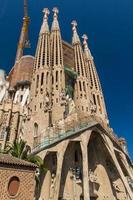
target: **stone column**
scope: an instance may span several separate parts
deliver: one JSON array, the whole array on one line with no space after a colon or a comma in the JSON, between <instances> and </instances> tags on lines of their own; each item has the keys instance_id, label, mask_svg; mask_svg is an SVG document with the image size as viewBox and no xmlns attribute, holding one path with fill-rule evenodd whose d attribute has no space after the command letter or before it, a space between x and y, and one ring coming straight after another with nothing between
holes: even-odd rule
<instances>
[{"instance_id":1,"label":"stone column","mask_svg":"<svg viewBox=\"0 0 133 200\"><path fill-rule=\"evenodd\" d=\"M2 146L2 150L4 150L6 146L7 142L7 140L9 132L9 128L10 120L12 112L13 111L9 110L7 116L5 120L7 121L5 122L4 122L6 126L4 127L6 128L5 133L6 131L4 138L3 145Z\"/></svg>"},{"instance_id":2,"label":"stone column","mask_svg":"<svg viewBox=\"0 0 133 200\"><path fill-rule=\"evenodd\" d=\"M84 200L90 200L90 196L89 185L89 175L88 170L89 172L88 168L89 170L88 165L88 142L90 138L91 132L92 131L87 131L80 137L82 138L80 143L81 145L82 156L83 172L83 192Z\"/></svg>"},{"instance_id":3,"label":"stone column","mask_svg":"<svg viewBox=\"0 0 133 200\"><path fill-rule=\"evenodd\" d=\"M10 137L9 142L12 143L13 143L16 138L17 134L18 129L17 131L18 127L19 117L19 112L15 112L17 113L13 113L11 119L11 120L10 124L11 122L10 127Z\"/></svg>"},{"instance_id":4,"label":"stone column","mask_svg":"<svg viewBox=\"0 0 133 200\"><path fill-rule=\"evenodd\" d=\"M64 142L63 148L59 148L58 152L57 153L57 165L56 178L55 185L54 196L53 200L58 200L59 196L60 188L61 178L62 168L63 164L64 156L68 143L69 142Z\"/></svg>"}]
</instances>

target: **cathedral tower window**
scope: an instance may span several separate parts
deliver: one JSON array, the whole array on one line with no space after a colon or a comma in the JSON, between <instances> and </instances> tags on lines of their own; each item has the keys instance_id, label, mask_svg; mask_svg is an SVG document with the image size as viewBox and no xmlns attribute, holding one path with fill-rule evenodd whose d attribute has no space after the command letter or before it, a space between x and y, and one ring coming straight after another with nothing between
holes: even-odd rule
<instances>
[{"instance_id":1,"label":"cathedral tower window","mask_svg":"<svg viewBox=\"0 0 133 200\"><path fill-rule=\"evenodd\" d=\"M62 69L60 72L60 80L62 83Z\"/></svg>"},{"instance_id":2,"label":"cathedral tower window","mask_svg":"<svg viewBox=\"0 0 133 200\"><path fill-rule=\"evenodd\" d=\"M44 38L44 34L43 37L43 53L42 64L44 67L45 63L45 54L46 44Z\"/></svg>"},{"instance_id":3,"label":"cathedral tower window","mask_svg":"<svg viewBox=\"0 0 133 200\"><path fill-rule=\"evenodd\" d=\"M34 123L34 137L37 137L38 135L38 124L36 123Z\"/></svg>"},{"instance_id":4,"label":"cathedral tower window","mask_svg":"<svg viewBox=\"0 0 133 200\"><path fill-rule=\"evenodd\" d=\"M44 73L42 73L41 76L41 87L43 85L44 77Z\"/></svg>"},{"instance_id":5,"label":"cathedral tower window","mask_svg":"<svg viewBox=\"0 0 133 200\"><path fill-rule=\"evenodd\" d=\"M95 106L96 104L96 98L94 94L93 95L93 99Z\"/></svg>"},{"instance_id":6,"label":"cathedral tower window","mask_svg":"<svg viewBox=\"0 0 133 200\"><path fill-rule=\"evenodd\" d=\"M54 84L54 78L52 74L52 84Z\"/></svg>"},{"instance_id":7,"label":"cathedral tower window","mask_svg":"<svg viewBox=\"0 0 133 200\"><path fill-rule=\"evenodd\" d=\"M38 88L39 84L39 75L37 75L36 84L36 90Z\"/></svg>"},{"instance_id":8,"label":"cathedral tower window","mask_svg":"<svg viewBox=\"0 0 133 200\"><path fill-rule=\"evenodd\" d=\"M58 65L58 36L56 32L56 65Z\"/></svg>"},{"instance_id":9,"label":"cathedral tower window","mask_svg":"<svg viewBox=\"0 0 133 200\"><path fill-rule=\"evenodd\" d=\"M40 68L41 58L42 46L42 42L41 40L39 55L38 62L38 68ZM42 36L41 39L42 40Z\"/></svg>"},{"instance_id":10,"label":"cathedral tower window","mask_svg":"<svg viewBox=\"0 0 133 200\"><path fill-rule=\"evenodd\" d=\"M46 84L48 84L48 80L49 72L47 72L46 77Z\"/></svg>"},{"instance_id":11,"label":"cathedral tower window","mask_svg":"<svg viewBox=\"0 0 133 200\"><path fill-rule=\"evenodd\" d=\"M58 71L56 71L56 84L58 81Z\"/></svg>"},{"instance_id":12,"label":"cathedral tower window","mask_svg":"<svg viewBox=\"0 0 133 200\"><path fill-rule=\"evenodd\" d=\"M85 82L83 82L83 87L85 93L86 91Z\"/></svg>"},{"instance_id":13,"label":"cathedral tower window","mask_svg":"<svg viewBox=\"0 0 133 200\"><path fill-rule=\"evenodd\" d=\"M61 43L61 39L60 37L59 46L60 44L59 50L60 48L60 64L63 65L62 60L62 52Z\"/></svg>"},{"instance_id":14,"label":"cathedral tower window","mask_svg":"<svg viewBox=\"0 0 133 200\"><path fill-rule=\"evenodd\" d=\"M79 83L80 91L82 91L82 88L80 80Z\"/></svg>"},{"instance_id":15,"label":"cathedral tower window","mask_svg":"<svg viewBox=\"0 0 133 200\"><path fill-rule=\"evenodd\" d=\"M100 107L100 100L99 95L97 95L98 104Z\"/></svg>"}]
</instances>

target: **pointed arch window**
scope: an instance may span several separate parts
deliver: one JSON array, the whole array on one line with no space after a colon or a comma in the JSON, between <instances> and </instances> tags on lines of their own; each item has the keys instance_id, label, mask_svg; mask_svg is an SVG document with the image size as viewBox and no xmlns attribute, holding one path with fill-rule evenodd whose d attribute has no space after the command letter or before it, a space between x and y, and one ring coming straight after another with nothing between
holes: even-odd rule
<instances>
[{"instance_id":1,"label":"pointed arch window","mask_svg":"<svg viewBox=\"0 0 133 200\"><path fill-rule=\"evenodd\" d=\"M52 74L52 84L54 84L54 78Z\"/></svg>"},{"instance_id":2,"label":"pointed arch window","mask_svg":"<svg viewBox=\"0 0 133 200\"><path fill-rule=\"evenodd\" d=\"M49 66L49 53L50 55L49 48L49 37L48 39L49 36L47 34L47 66Z\"/></svg>"},{"instance_id":3,"label":"pointed arch window","mask_svg":"<svg viewBox=\"0 0 133 200\"><path fill-rule=\"evenodd\" d=\"M34 137L38 137L38 124L36 123L34 123Z\"/></svg>"},{"instance_id":4,"label":"pointed arch window","mask_svg":"<svg viewBox=\"0 0 133 200\"><path fill-rule=\"evenodd\" d=\"M79 80L79 86L81 92L82 90L81 82Z\"/></svg>"},{"instance_id":5,"label":"pointed arch window","mask_svg":"<svg viewBox=\"0 0 133 200\"><path fill-rule=\"evenodd\" d=\"M42 38L43 46L43 53L42 64L44 67L45 63L45 58L46 54L45 56L46 52L45 53L46 49L46 43L44 35L43 36L43 40Z\"/></svg>"},{"instance_id":6,"label":"pointed arch window","mask_svg":"<svg viewBox=\"0 0 133 200\"><path fill-rule=\"evenodd\" d=\"M48 80L49 72L47 72L46 77L46 84L48 84Z\"/></svg>"},{"instance_id":7,"label":"pointed arch window","mask_svg":"<svg viewBox=\"0 0 133 200\"><path fill-rule=\"evenodd\" d=\"M40 40L41 42L39 52L38 64L38 68L40 68L41 61L41 57L42 47L42 36Z\"/></svg>"},{"instance_id":8,"label":"pointed arch window","mask_svg":"<svg viewBox=\"0 0 133 200\"><path fill-rule=\"evenodd\" d=\"M56 59L55 57L56 61L56 65L58 65L58 49L59 51L58 46L58 36L56 31Z\"/></svg>"},{"instance_id":9,"label":"pointed arch window","mask_svg":"<svg viewBox=\"0 0 133 200\"><path fill-rule=\"evenodd\" d=\"M56 84L58 81L58 71L56 71Z\"/></svg>"},{"instance_id":10,"label":"pointed arch window","mask_svg":"<svg viewBox=\"0 0 133 200\"><path fill-rule=\"evenodd\" d=\"M63 51L62 46L61 36L59 41L60 49L60 64L63 65L62 54L63 54L62 49Z\"/></svg>"},{"instance_id":11,"label":"pointed arch window","mask_svg":"<svg viewBox=\"0 0 133 200\"><path fill-rule=\"evenodd\" d=\"M36 90L38 88L39 84L39 75L37 75L36 84Z\"/></svg>"},{"instance_id":12,"label":"pointed arch window","mask_svg":"<svg viewBox=\"0 0 133 200\"><path fill-rule=\"evenodd\" d=\"M86 91L85 82L83 82L83 87L85 93Z\"/></svg>"},{"instance_id":13,"label":"pointed arch window","mask_svg":"<svg viewBox=\"0 0 133 200\"><path fill-rule=\"evenodd\" d=\"M96 104L96 98L94 94L93 95L93 99L95 106Z\"/></svg>"},{"instance_id":14,"label":"pointed arch window","mask_svg":"<svg viewBox=\"0 0 133 200\"><path fill-rule=\"evenodd\" d=\"M60 80L62 83L62 69L60 72Z\"/></svg>"},{"instance_id":15,"label":"pointed arch window","mask_svg":"<svg viewBox=\"0 0 133 200\"><path fill-rule=\"evenodd\" d=\"M41 87L43 85L44 77L44 73L42 73L41 76Z\"/></svg>"}]
</instances>

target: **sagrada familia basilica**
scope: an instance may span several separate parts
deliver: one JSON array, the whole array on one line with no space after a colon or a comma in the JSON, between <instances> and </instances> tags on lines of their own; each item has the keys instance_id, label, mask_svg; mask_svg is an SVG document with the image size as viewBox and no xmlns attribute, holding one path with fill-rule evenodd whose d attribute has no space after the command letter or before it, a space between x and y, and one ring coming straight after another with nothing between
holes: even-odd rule
<instances>
[{"instance_id":1,"label":"sagrada familia basilica","mask_svg":"<svg viewBox=\"0 0 133 200\"><path fill-rule=\"evenodd\" d=\"M40 30L35 57L28 55L23 55L24 44L29 45L27 39L27 29L29 22L29 16L25 16L15 63L7 77L4 71L0 69L0 148L4 149L8 143L13 143L14 140L21 138L29 144L32 150L32 154L37 154L43 159L47 170L41 177L41 186L40 190L36 195L36 199L43 200L133 200L133 172L132 163L128 154L125 138L118 138L110 127L102 90L93 57L87 43L87 36L83 34L83 44L78 34L77 25L76 21L72 21L72 45L62 39L61 32L58 20L58 8L53 8L53 20L51 29L49 29L48 19L49 13L49 9L44 9L44 16L42 25Z\"/></svg>"}]
</instances>

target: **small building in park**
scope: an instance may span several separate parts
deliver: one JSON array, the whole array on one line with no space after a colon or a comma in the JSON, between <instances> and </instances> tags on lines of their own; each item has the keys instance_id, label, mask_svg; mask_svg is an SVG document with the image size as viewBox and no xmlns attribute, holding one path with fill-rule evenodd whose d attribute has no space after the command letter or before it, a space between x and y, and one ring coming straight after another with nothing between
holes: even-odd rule
<instances>
[{"instance_id":1,"label":"small building in park","mask_svg":"<svg viewBox=\"0 0 133 200\"><path fill-rule=\"evenodd\" d=\"M37 166L33 164L23 160L13 157L9 155L4 154L0 154L0 200L11 200L9 199L17 200L32 200L34 199L35 185L35 173Z\"/></svg>"}]
</instances>

